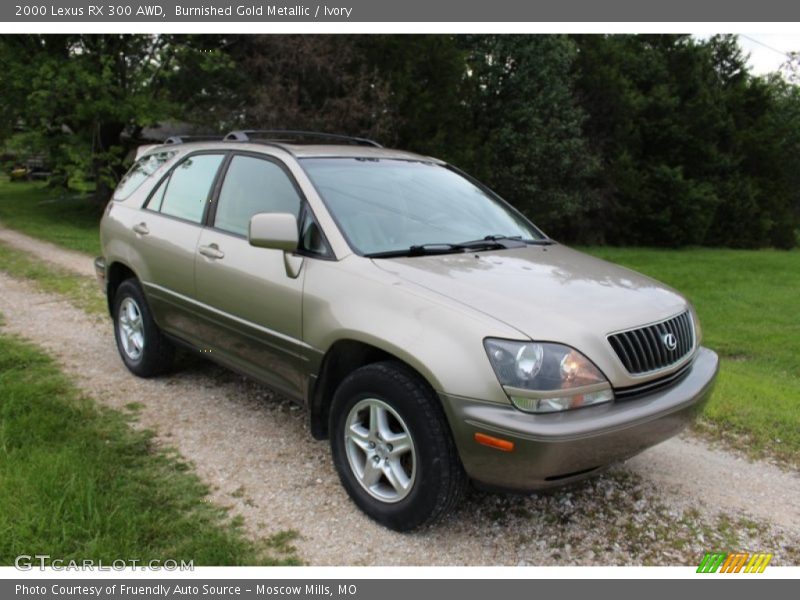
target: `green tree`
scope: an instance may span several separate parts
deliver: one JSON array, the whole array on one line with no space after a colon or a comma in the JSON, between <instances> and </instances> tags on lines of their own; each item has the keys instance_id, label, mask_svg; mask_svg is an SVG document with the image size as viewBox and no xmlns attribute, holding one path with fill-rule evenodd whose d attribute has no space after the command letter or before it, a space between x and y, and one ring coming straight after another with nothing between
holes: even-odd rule
<instances>
[{"instance_id":1,"label":"green tree","mask_svg":"<svg viewBox=\"0 0 800 600\"><path fill-rule=\"evenodd\" d=\"M676 246L690 244L707 244L739 247L786 246L793 220L787 176L794 170L786 143L796 122L778 117L776 111L789 110L788 95L771 83L751 76L735 36L717 36L702 42L688 36L622 36L576 36L580 56L576 63L578 98L589 116L583 130L593 149L602 157L603 167L595 183L602 207L593 225L609 243Z\"/></svg>"},{"instance_id":2,"label":"green tree","mask_svg":"<svg viewBox=\"0 0 800 600\"><path fill-rule=\"evenodd\" d=\"M386 111L387 89L359 45L357 36L323 35L261 35L257 36L238 36L227 52L241 74L242 84L239 88L241 109L234 102L226 120L231 126L259 129L292 129L369 136L383 138L388 135L391 127Z\"/></svg>"},{"instance_id":3,"label":"green tree","mask_svg":"<svg viewBox=\"0 0 800 600\"><path fill-rule=\"evenodd\" d=\"M167 118L182 117L198 107L210 104L218 89L212 85L217 75L227 73L233 67L219 48L207 47L208 40L195 37L152 35L27 35L23 36L4 36L0 41L0 85L3 89L2 108L3 130L18 129L38 137L56 170L55 183L66 184L70 173L83 173L95 186L95 200L100 205L104 204L123 169L123 160L131 148L136 145L141 128ZM191 78L186 77L187 67L191 67ZM187 94L187 85L191 85L192 92Z\"/></svg>"},{"instance_id":4,"label":"green tree","mask_svg":"<svg viewBox=\"0 0 800 600\"><path fill-rule=\"evenodd\" d=\"M592 148L602 156L603 168L596 180L601 208L594 216L593 228L601 233L603 241L616 244L677 245L703 242L719 200L709 180L709 165L716 157L718 105L714 92L707 84L714 75L709 60L689 36L644 36L624 35L620 36L576 36L580 51L576 66L579 77L577 89L581 104L590 116L585 125L585 133Z\"/></svg>"},{"instance_id":5,"label":"green tree","mask_svg":"<svg viewBox=\"0 0 800 600\"><path fill-rule=\"evenodd\" d=\"M760 174L762 191L761 204L770 216L768 220L768 243L780 248L791 248L797 245L800 232L800 87L777 76L772 76L763 81L770 96L769 109L753 133L753 137L758 136L762 146L762 153L757 164L752 165Z\"/></svg>"},{"instance_id":6,"label":"green tree","mask_svg":"<svg viewBox=\"0 0 800 600\"><path fill-rule=\"evenodd\" d=\"M468 76L467 60L468 52L461 36L443 35L378 35L358 37L357 43L381 87L386 91L381 118L387 122L385 143L429 155L436 156L462 166L470 166L474 160L473 149L477 142L472 121L471 107L473 86Z\"/></svg>"},{"instance_id":7,"label":"green tree","mask_svg":"<svg viewBox=\"0 0 800 600\"><path fill-rule=\"evenodd\" d=\"M473 87L470 97L472 118L463 125L474 130L477 139L471 170L552 235L568 240L591 239L593 233L585 228L586 215L595 210L595 198L588 184L597 166L597 160L586 144L581 129L585 115L574 99L572 66L576 56L576 45L565 36L535 35L482 35L468 37L465 41L469 50L469 77Z\"/></svg>"}]
</instances>

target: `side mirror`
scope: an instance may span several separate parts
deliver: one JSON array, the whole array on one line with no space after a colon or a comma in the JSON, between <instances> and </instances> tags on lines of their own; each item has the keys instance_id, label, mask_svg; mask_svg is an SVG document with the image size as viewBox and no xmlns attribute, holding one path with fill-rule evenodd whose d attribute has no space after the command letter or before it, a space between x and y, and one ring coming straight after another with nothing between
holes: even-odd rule
<instances>
[{"instance_id":1,"label":"side mirror","mask_svg":"<svg viewBox=\"0 0 800 600\"><path fill-rule=\"evenodd\" d=\"M255 247L274 249L291 252L297 249L299 240L297 218L291 213L260 213L252 216L249 223L248 240L249 244Z\"/></svg>"}]
</instances>

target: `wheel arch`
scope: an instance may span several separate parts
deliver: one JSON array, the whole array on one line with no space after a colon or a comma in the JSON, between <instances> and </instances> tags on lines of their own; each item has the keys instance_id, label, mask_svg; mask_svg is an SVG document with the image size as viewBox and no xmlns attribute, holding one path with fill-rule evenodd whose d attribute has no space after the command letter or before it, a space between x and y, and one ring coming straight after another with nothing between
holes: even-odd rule
<instances>
[{"instance_id":1,"label":"wheel arch","mask_svg":"<svg viewBox=\"0 0 800 600\"><path fill-rule=\"evenodd\" d=\"M311 435L319 440L328 438L328 432L331 402L336 389L347 376L358 368L378 362L391 361L397 363L410 371L435 392L436 386L430 374L426 375L407 360L394 348L388 349L371 341L365 341L352 338L346 338L335 341L328 349L322 359L319 371L313 381L308 398Z\"/></svg>"},{"instance_id":2,"label":"wheel arch","mask_svg":"<svg viewBox=\"0 0 800 600\"><path fill-rule=\"evenodd\" d=\"M115 294L121 283L128 279L139 279L135 272L126 264L120 261L113 261L107 268L106 278L107 276L106 296L109 314L113 314L113 309Z\"/></svg>"}]
</instances>

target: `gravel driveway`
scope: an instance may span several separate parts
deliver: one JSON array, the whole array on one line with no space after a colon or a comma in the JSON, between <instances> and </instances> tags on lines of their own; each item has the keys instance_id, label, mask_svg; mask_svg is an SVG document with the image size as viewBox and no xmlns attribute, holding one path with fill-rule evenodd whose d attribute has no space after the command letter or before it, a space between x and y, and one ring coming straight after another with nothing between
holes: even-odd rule
<instances>
[{"instance_id":1,"label":"gravel driveway","mask_svg":"<svg viewBox=\"0 0 800 600\"><path fill-rule=\"evenodd\" d=\"M374 524L350 504L331 465L327 443L311 440L304 411L260 386L199 359L188 359L174 376L145 381L128 374L118 357L109 320L87 315L59 297L38 292L32 284L0 274L0 311L5 317L4 331L25 337L46 349L88 394L107 405L123 410L137 410L139 425L156 430L158 443L176 448L212 488L211 499L243 517L249 534L259 538L287 529L298 531L298 553L310 565L442 565L697 564L705 551L717 549L775 552L774 564L800 564L800 476L765 463L753 463L688 436L668 441L587 483L548 495L522 496L473 493L455 514L433 527L410 534L397 534ZM43 258L56 248L25 237L23 248L0 229L0 239ZM58 265L86 273L86 257L59 251Z\"/></svg>"}]
</instances>

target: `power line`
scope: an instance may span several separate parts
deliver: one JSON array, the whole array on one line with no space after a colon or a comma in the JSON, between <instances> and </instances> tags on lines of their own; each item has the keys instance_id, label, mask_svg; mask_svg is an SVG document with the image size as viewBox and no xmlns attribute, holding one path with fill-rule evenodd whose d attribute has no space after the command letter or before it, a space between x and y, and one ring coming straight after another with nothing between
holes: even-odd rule
<instances>
[{"instance_id":1,"label":"power line","mask_svg":"<svg viewBox=\"0 0 800 600\"><path fill-rule=\"evenodd\" d=\"M761 41L749 36L745 34L739 34L739 36L747 39L768 49L774 52L790 59L794 58L791 53L779 50Z\"/></svg>"}]
</instances>

